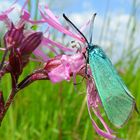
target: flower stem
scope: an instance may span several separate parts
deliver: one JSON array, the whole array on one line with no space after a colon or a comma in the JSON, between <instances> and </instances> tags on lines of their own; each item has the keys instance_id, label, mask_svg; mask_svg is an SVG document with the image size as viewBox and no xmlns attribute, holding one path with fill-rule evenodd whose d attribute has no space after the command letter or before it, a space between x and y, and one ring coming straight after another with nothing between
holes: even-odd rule
<instances>
[{"instance_id":1,"label":"flower stem","mask_svg":"<svg viewBox=\"0 0 140 140\"><path fill-rule=\"evenodd\" d=\"M17 92L17 90L16 89L12 89L12 90L9 97L8 98L6 103L5 104L4 108L2 112L0 112L0 126L2 122L5 115L13 100Z\"/></svg>"},{"instance_id":2,"label":"flower stem","mask_svg":"<svg viewBox=\"0 0 140 140\"><path fill-rule=\"evenodd\" d=\"M0 71L1 71L4 64L5 59L8 52L8 49L6 49L2 58L2 60L0 64Z\"/></svg>"}]
</instances>

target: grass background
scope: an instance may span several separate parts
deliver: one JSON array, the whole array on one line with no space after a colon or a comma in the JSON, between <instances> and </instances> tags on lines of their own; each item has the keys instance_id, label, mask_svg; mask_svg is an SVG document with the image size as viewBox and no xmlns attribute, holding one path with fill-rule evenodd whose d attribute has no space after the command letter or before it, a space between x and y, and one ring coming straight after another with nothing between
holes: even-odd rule
<instances>
[{"instance_id":1,"label":"grass background","mask_svg":"<svg viewBox=\"0 0 140 140\"><path fill-rule=\"evenodd\" d=\"M73 82L64 82L56 84L53 84L49 81L38 81L18 93L12 105L9 109L6 115L0 128L0 140L63 140L100 140L104 139L95 133L88 115L87 108L85 100L86 94L86 86L85 82L84 82L76 87L78 89L74 90ZM128 23L129 32L130 36L127 39L127 45L122 57L116 63L116 67L126 84L133 94L136 99L137 106L140 108L140 73L139 54L140 48L138 47L136 51L134 48L134 42L133 38L135 31L135 24L131 24L130 27ZM102 114L105 118L106 121L110 126L116 133L118 137L123 138L129 140L140 140L140 116L134 111L133 115L128 122L123 128L119 129L114 128L109 122L106 117L104 113ZM0 83L1 89L4 89L4 94L5 98L7 97L11 87L10 82L10 76L6 75ZM33 62L31 62L22 74L21 79L29 73L38 66ZM28 7L31 11L31 2ZM96 117L93 118L99 123ZM35 12L35 19L37 16ZM103 127L100 125L101 129ZM80 80L80 77L77 78Z\"/></svg>"}]
</instances>

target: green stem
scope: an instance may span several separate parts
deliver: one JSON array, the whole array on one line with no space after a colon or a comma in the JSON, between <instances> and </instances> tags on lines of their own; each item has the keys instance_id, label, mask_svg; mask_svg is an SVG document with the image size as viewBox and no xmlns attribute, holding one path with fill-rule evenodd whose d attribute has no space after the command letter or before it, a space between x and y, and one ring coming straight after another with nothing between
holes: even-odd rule
<instances>
[{"instance_id":1,"label":"green stem","mask_svg":"<svg viewBox=\"0 0 140 140\"><path fill-rule=\"evenodd\" d=\"M76 123L74 130L76 130L78 127L82 116L86 105L87 97L85 97L82 104L79 114L77 118Z\"/></svg>"}]
</instances>

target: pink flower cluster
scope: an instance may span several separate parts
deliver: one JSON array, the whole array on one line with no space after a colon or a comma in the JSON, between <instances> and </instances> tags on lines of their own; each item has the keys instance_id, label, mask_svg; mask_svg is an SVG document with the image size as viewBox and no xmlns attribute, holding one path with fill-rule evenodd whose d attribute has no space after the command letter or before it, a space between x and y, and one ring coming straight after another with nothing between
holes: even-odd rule
<instances>
[{"instance_id":1,"label":"pink flower cluster","mask_svg":"<svg viewBox=\"0 0 140 140\"><path fill-rule=\"evenodd\" d=\"M12 21L10 20L8 16L14 9L14 4L7 10L0 14L0 21L2 21L6 24L7 28L7 32L5 33L4 38L5 47L0 49L4 51L3 59L1 60L0 67L0 79L7 73L11 73L12 83L12 90L9 97L5 103L4 101L2 91L0 93L0 122L2 122L3 118L15 96L17 92L26 87L32 83L37 80L49 80L54 83L59 82L63 80L70 81L72 76L76 84L76 75L79 75L85 78L87 82L87 105L89 113L90 118L92 122L93 126L98 134L106 138L111 139L117 138L111 133L114 132L110 129L104 121L99 110L99 106L103 106L102 105L95 87L93 79L88 77L85 73L86 62L85 58L83 54L87 55L85 48L82 48L81 51L75 51L75 49L69 48L58 42L53 41L49 37L45 37L42 32L32 31L34 30L28 30L24 28L25 24L29 23L34 25L35 24L41 24L48 23L49 28L53 28L60 32L69 36L79 41L84 45L85 40L77 34L72 32L63 26L58 19L46 5L43 12L39 6L39 10L42 18L35 21L31 19L29 12L25 8L28 1L27 0L21 10L21 16L19 21L17 25L14 25ZM37 60L42 62L44 67L41 68L34 71L26 77L20 82L18 80L23 70L29 63L32 52L36 56ZM49 58L41 49L42 45L44 45L55 54L55 58ZM96 115L102 124L106 130L101 130L93 119L92 117L91 110ZM54 50L52 46L56 46L56 47L64 52L64 54L57 54L55 50ZM86 28L90 22L88 22L82 27L81 31ZM88 72L91 78L92 76L90 71L90 67L88 65ZM65 52L71 52L71 55L66 54Z\"/></svg>"}]
</instances>

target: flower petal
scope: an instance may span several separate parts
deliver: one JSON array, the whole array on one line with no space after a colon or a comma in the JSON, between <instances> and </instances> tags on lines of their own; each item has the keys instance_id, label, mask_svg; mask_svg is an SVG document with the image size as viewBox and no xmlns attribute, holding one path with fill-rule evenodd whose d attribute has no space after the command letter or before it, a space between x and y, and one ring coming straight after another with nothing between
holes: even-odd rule
<instances>
[{"instance_id":1,"label":"flower petal","mask_svg":"<svg viewBox=\"0 0 140 140\"><path fill-rule=\"evenodd\" d=\"M20 51L22 55L28 55L32 53L39 45L41 43L42 37L43 36L42 32L37 32L33 33L23 40L22 45L21 43Z\"/></svg>"},{"instance_id":2,"label":"flower petal","mask_svg":"<svg viewBox=\"0 0 140 140\"><path fill-rule=\"evenodd\" d=\"M53 13L49 8L47 4L45 7L45 11L49 17L53 19L53 20L59 24L61 24L58 19L57 17L56 19L56 17Z\"/></svg>"},{"instance_id":3,"label":"flower petal","mask_svg":"<svg viewBox=\"0 0 140 140\"><path fill-rule=\"evenodd\" d=\"M55 57L51 62L51 66L50 63L49 65L50 61L48 61L45 67L46 70L49 70L49 75L48 73L50 80L51 78L51 81L55 83L57 82L61 82L59 81L65 80L69 81L70 80L70 76L74 74L78 73L81 68L82 66L83 68L84 63L82 54L75 54L74 56L68 55L70 56L66 55L62 55L61 57ZM50 67L52 67L51 71L50 68ZM58 63L55 62L57 61ZM54 60L54 64L53 63Z\"/></svg>"},{"instance_id":4,"label":"flower petal","mask_svg":"<svg viewBox=\"0 0 140 140\"><path fill-rule=\"evenodd\" d=\"M70 79L70 66L68 65L65 66L62 64L60 65L56 68L50 72L49 71L48 75L50 79L53 83L60 82L63 80L65 80L69 81Z\"/></svg>"},{"instance_id":5,"label":"flower petal","mask_svg":"<svg viewBox=\"0 0 140 140\"><path fill-rule=\"evenodd\" d=\"M66 56L68 55L63 55L61 59L63 62L63 64L65 64L69 63L70 65L71 71L74 73L78 73L83 66L84 64L85 66L85 59L83 55L84 54L79 53L77 54L72 55Z\"/></svg>"},{"instance_id":6,"label":"flower petal","mask_svg":"<svg viewBox=\"0 0 140 140\"><path fill-rule=\"evenodd\" d=\"M47 55L41 50L39 49L41 48L36 48L33 52L33 53L35 56L40 58L43 59L44 62L47 62L49 60L49 56L48 58Z\"/></svg>"},{"instance_id":7,"label":"flower petal","mask_svg":"<svg viewBox=\"0 0 140 140\"><path fill-rule=\"evenodd\" d=\"M43 13L41 9L40 10L41 16L43 17L46 22L47 23L54 28L60 31L61 32L66 34L82 42L84 42L86 41L82 38L74 34L65 28L60 24L51 18L46 17Z\"/></svg>"},{"instance_id":8,"label":"flower petal","mask_svg":"<svg viewBox=\"0 0 140 140\"><path fill-rule=\"evenodd\" d=\"M88 80L87 83L87 103L89 115L92 122L93 126L98 134L106 138L111 139L116 138L116 136L112 134L113 131L109 128L103 119L99 111L98 106L100 103L101 105L101 102L99 98L98 94L92 80ZM103 125L105 129L107 132L104 131L99 128L93 119L90 111L90 109L91 107L94 113L98 118Z\"/></svg>"},{"instance_id":9,"label":"flower petal","mask_svg":"<svg viewBox=\"0 0 140 140\"><path fill-rule=\"evenodd\" d=\"M65 46L60 43L54 41L48 38L44 37L43 36L42 43L43 45L47 45L50 44L56 46L61 50L65 52L67 52L65 51L73 52L73 49L67 47L63 47Z\"/></svg>"},{"instance_id":10,"label":"flower petal","mask_svg":"<svg viewBox=\"0 0 140 140\"><path fill-rule=\"evenodd\" d=\"M100 129L96 123L93 119L90 111L90 107L87 101L88 111L89 115L92 122L92 124L97 133L102 136L108 139L115 139L116 137L116 136L111 134L111 133L106 132Z\"/></svg>"}]
</instances>

